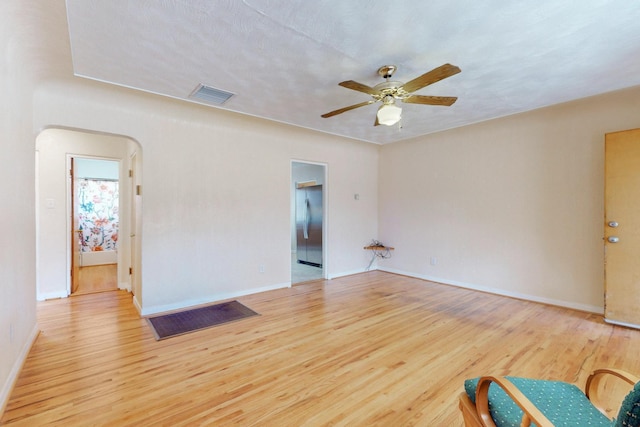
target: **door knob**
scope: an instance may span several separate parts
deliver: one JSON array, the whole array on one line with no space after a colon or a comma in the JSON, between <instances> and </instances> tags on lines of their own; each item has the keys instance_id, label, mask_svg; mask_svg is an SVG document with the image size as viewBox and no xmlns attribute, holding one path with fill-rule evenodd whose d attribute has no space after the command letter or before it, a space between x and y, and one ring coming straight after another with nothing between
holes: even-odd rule
<instances>
[{"instance_id":1,"label":"door knob","mask_svg":"<svg viewBox=\"0 0 640 427\"><path fill-rule=\"evenodd\" d=\"M619 226L618 222L614 221L610 221L609 223L608 221L608 226L612 228L615 228Z\"/></svg>"},{"instance_id":2,"label":"door knob","mask_svg":"<svg viewBox=\"0 0 640 427\"><path fill-rule=\"evenodd\" d=\"M611 243L615 243L619 242L619 238L615 236L611 236L606 240Z\"/></svg>"}]
</instances>

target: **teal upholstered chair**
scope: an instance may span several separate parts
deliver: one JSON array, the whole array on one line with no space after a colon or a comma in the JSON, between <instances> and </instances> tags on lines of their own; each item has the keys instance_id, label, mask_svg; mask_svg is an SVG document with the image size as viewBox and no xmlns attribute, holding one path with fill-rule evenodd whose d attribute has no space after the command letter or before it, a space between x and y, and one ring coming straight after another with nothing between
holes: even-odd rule
<instances>
[{"instance_id":1,"label":"teal upholstered chair","mask_svg":"<svg viewBox=\"0 0 640 427\"><path fill-rule=\"evenodd\" d=\"M539 427L558 426L574 426L578 427L597 426L640 426L640 378L617 369L601 369L593 372L588 378L584 393L574 385L563 382L513 377L502 377L486 376L465 381L465 391L460 395L459 404L466 427L476 427L489 426L494 427L535 425ZM633 388L625 398L615 419L611 420L606 414L601 400L607 396L599 396L600 384L607 377L621 380Z\"/></svg>"}]
</instances>

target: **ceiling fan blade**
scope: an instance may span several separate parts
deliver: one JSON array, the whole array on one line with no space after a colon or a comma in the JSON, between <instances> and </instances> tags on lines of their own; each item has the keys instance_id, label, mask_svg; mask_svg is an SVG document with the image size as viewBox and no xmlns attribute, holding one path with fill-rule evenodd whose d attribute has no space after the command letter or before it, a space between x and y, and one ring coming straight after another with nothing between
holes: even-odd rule
<instances>
[{"instance_id":1,"label":"ceiling fan blade","mask_svg":"<svg viewBox=\"0 0 640 427\"><path fill-rule=\"evenodd\" d=\"M456 102L457 97L428 96L417 95L413 95L403 100L403 102L408 103L421 104L432 105L449 106Z\"/></svg>"},{"instance_id":2,"label":"ceiling fan blade","mask_svg":"<svg viewBox=\"0 0 640 427\"><path fill-rule=\"evenodd\" d=\"M379 92L368 86L361 83L356 82L352 80L348 80L350 81L346 81L339 83L340 86L354 90L372 95L375 95L379 93Z\"/></svg>"},{"instance_id":3,"label":"ceiling fan blade","mask_svg":"<svg viewBox=\"0 0 640 427\"><path fill-rule=\"evenodd\" d=\"M372 100L368 101L353 105L336 110L324 114L320 117L326 118L334 116L345 112L353 109L368 105L373 103L377 101L375 100Z\"/></svg>"},{"instance_id":4,"label":"ceiling fan blade","mask_svg":"<svg viewBox=\"0 0 640 427\"><path fill-rule=\"evenodd\" d=\"M462 70L458 67L447 63L428 72L410 81L403 85L404 90L410 93L458 73Z\"/></svg>"}]
</instances>

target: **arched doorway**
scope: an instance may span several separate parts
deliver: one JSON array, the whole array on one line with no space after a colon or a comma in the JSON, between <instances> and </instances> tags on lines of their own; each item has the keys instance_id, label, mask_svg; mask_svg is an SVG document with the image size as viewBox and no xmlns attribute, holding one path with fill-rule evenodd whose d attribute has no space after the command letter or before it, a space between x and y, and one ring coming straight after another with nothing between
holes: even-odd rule
<instances>
[{"instance_id":1,"label":"arched doorway","mask_svg":"<svg viewBox=\"0 0 640 427\"><path fill-rule=\"evenodd\" d=\"M73 262L72 256L73 236L77 237L77 233L73 226L72 215L73 208L71 163L73 158L92 158L118 162L119 198L118 250L116 255L117 273L117 288L132 291L137 302L141 300L141 286L138 272L138 266L132 264L132 260L139 260L140 249L132 235L140 226L140 196L134 192L140 181L141 150L139 143L128 137L71 129L49 128L42 131L36 139L36 245L37 285L36 294L38 300L66 297L71 294Z\"/></svg>"}]
</instances>

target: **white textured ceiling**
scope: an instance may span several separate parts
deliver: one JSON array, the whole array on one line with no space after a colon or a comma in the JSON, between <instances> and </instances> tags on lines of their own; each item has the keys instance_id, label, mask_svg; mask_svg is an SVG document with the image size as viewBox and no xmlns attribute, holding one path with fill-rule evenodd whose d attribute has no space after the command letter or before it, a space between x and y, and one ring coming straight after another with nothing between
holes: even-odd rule
<instances>
[{"instance_id":1,"label":"white textured ceiling","mask_svg":"<svg viewBox=\"0 0 640 427\"><path fill-rule=\"evenodd\" d=\"M201 83L236 94L223 105L215 107L378 144L384 144L640 84L640 3L634 0L430 0L315 0L66 0L74 70L76 75L194 102L188 96ZM462 72L415 92L421 95L458 96L458 101L451 107L403 104L402 126L373 126L378 103L325 119L319 116L324 113L371 99L369 95L338 86L340 81L353 80L371 86L384 81L376 74L379 67L392 63L398 67L393 79L405 82L447 62L459 66Z\"/></svg>"}]
</instances>

